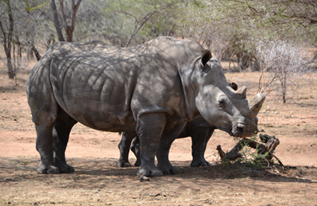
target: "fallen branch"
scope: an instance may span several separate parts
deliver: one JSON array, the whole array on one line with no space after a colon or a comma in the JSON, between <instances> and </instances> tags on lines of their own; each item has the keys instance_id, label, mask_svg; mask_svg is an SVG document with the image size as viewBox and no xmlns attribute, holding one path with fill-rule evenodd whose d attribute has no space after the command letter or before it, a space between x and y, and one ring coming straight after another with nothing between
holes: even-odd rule
<instances>
[{"instance_id":1,"label":"fallen branch","mask_svg":"<svg viewBox=\"0 0 317 206\"><path fill-rule=\"evenodd\" d=\"M220 145L217 146L217 150L223 162L224 161L226 160L233 161L243 156L238 152L243 149L244 146L248 146L257 150L258 155L265 155L265 158L266 162L271 163L273 157L278 161L280 165L284 167L284 166L280 160L274 155L273 156L274 151L279 144L279 140L274 136L270 136L265 134L264 135L260 134L260 138L262 143L259 143L253 140L245 138L245 139L240 140L230 152L226 153L224 153ZM261 144L264 143L266 144Z\"/></svg>"}]
</instances>

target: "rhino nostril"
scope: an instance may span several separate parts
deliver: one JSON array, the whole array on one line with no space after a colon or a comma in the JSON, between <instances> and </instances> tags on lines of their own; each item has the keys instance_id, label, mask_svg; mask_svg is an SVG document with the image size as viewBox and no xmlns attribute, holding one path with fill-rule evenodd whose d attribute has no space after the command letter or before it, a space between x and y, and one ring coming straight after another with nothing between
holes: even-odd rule
<instances>
[{"instance_id":1,"label":"rhino nostril","mask_svg":"<svg viewBox=\"0 0 317 206\"><path fill-rule=\"evenodd\" d=\"M239 134L243 134L243 127L238 126L237 129L237 133Z\"/></svg>"},{"instance_id":2,"label":"rhino nostril","mask_svg":"<svg viewBox=\"0 0 317 206\"><path fill-rule=\"evenodd\" d=\"M241 137L243 135L244 129L244 125L243 124L239 124L235 126L232 132L233 136L237 137Z\"/></svg>"}]
</instances>

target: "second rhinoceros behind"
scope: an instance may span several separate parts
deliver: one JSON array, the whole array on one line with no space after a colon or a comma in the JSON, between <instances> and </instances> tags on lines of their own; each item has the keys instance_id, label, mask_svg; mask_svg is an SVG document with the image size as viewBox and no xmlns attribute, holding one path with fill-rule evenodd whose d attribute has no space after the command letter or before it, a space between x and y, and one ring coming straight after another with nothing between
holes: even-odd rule
<instances>
[{"instance_id":1,"label":"second rhinoceros behind","mask_svg":"<svg viewBox=\"0 0 317 206\"><path fill-rule=\"evenodd\" d=\"M95 129L116 132L136 132L140 139L141 163L138 175L155 176L163 174L155 165L154 160L159 140L162 134L174 129L176 125L191 120L200 113L205 120L237 137L244 137L252 135L256 129L255 118L260 109L265 97L260 93L249 101L246 98L246 89L235 91L229 87L219 62L211 59L210 51L203 50L201 46L189 40L179 40L168 37L159 37L141 45L125 48L114 48L100 42L82 43L55 43L34 67L27 82L27 96L37 134L36 148L41 157L37 172L45 173L73 172L74 168L67 164L65 158L65 152L71 129L78 122Z\"/></svg>"}]
</instances>

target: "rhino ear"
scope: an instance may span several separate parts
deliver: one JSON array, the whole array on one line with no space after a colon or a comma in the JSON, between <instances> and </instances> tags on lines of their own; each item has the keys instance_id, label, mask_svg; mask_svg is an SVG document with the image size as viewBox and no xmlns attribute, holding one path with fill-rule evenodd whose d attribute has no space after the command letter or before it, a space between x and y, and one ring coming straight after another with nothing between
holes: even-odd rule
<instances>
[{"instance_id":1,"label":"rhino ear","mask_svg":"<svg viewBox=\"0 0 317 206\"><path fill-rule=\"evenodd\" d=\"M207 63L212 57L212 55L210 51L208 50L204 50L202 53L201 59L201 63L203 67L205 67Z\"/></svg>"}]
</instances>

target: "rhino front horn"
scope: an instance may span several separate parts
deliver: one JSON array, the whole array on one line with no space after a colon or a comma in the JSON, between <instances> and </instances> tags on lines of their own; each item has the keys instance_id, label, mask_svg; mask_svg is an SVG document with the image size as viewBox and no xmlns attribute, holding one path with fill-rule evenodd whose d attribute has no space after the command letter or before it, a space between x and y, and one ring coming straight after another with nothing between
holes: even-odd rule
<instances>
[{"instance_id":1,"label":"rhino front horn","mask_svg":"<svg viewBox=\"0 0 317 206\"><path fill-rule=\"evenodd\" d=\"M266 97L262 93L258 93L258 94L249 100L250 116L253 117L257 116L257 115L259 112Z\"/></svg>"}]
</instances>

